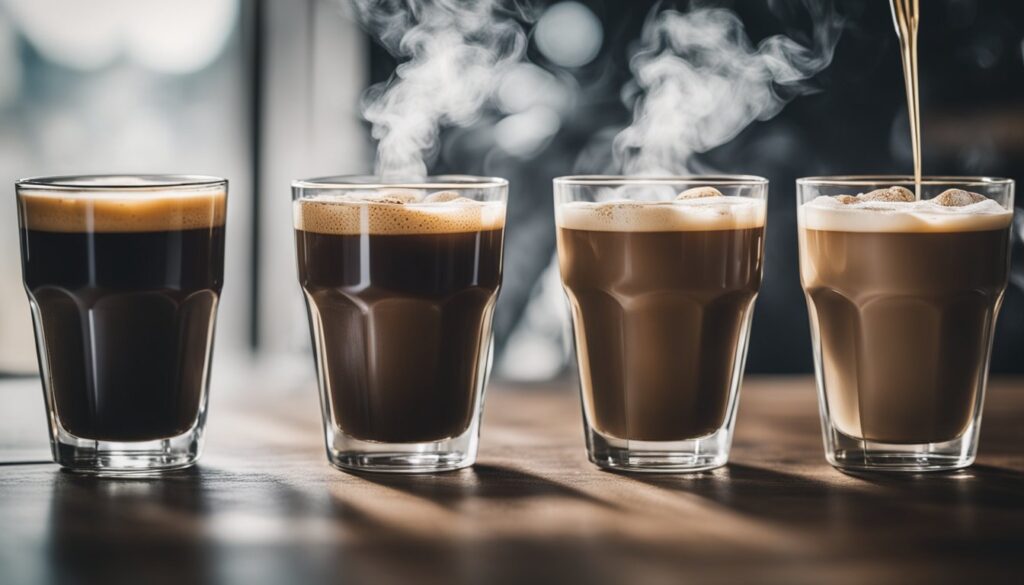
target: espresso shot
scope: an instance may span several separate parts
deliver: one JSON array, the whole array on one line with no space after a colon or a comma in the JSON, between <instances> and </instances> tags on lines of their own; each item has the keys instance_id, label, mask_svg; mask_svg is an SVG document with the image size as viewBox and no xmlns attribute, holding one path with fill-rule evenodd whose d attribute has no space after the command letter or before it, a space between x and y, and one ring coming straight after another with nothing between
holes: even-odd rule
<instances>
[{"instance_id":1,"label":"espresso shot","mask_svg":"<svg viewBox=\"0 0 1024 585\"><path fill-rule=\"evenodd\" d=\"M557 204L558 248L562 278L572 314L582 399L590 433L607 442L664 444L705 440L730 426L741 377L753 305L762 279L765 207L762 199L724 195L715 187L690 188L671 201L645 200L572 201Z\"/></svg>"},{"instance_id":2,"label":"espresso shot","mask_svg":"<svg viewBox=\"0 0 1024 585\"><path fill-rule=\"evenodd\" d=\"M973 440L980 414L994 324L1008 280L1011 211L995 200L963 189L949 189L931 198L918 200L910 189L894 185L854 195L822 196L806 201L799 209L801 272L816 341L816 357L828 419L823 421L839 441L888 444L892 453L925 445L943 445Z\"/></svg>"},{"instance_id":3,"label":"espresso shot","mask_svg":"<svg viewBox=\"0 0 1024 585\"><path fill-rule=\"evenodd\" d=\"M133 180L104 176L65 184L18 185L24 283L32 305L41 365L56 435L72 443L167 441L196 431L203 418L216 310L223 282L226 188L223 182L169 185L187 178L153 178Z\"/></svg>"},{"instance_id":4,"label":"espresso shot","mask_svg":"<svg viewBox=\"0 0 1024 585\"><path fill-rule=\"evenodd\" d=\"M328 437L328 449L334 463L343 467L361 466L353 441L370 449L394 446L397 451L418 445L451 442L475 434L491 352L491 320L500 284L505 207L502 201L478 201L454 191L389 190L297 198L294 203L295 230L299 278L308 306ZM381 465L401 467L401 461L376 462Z\"/></svg>"}]
</instances>

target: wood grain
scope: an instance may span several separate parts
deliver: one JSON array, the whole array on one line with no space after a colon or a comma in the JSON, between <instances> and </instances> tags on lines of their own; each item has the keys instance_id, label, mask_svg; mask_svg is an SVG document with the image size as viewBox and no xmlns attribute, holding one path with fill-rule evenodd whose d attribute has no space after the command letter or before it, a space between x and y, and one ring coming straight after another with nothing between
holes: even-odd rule
<instances>
[{"instance_id":1,"label":"wood grain","mask_svg":"<svg viewBox=\"0 0 1024 585\"><path fill-rule=\"evenodd\" d=\"M979 464L957 474L903 476L842 474L824 462L812 380L808 378L751 378L744 387L731 465L716 471L689 476L635 476L600 471L585 461L578 398L569 383L540 388L494 387L488 398L479 463L475 468L447 474L408 477L346 474L329 467L323 454L315 391L276 394L259 388L214 401L206 453L199 467L157 480L96 480L59 472L54 465L0 465L0 583L66 582L183 583L222 582L259 583L347 582L356 583L657 583L703 582L852 583L1021 582L1024 554L1024 380L998 380L989 391Z\"/></svg>"}]
</instances>

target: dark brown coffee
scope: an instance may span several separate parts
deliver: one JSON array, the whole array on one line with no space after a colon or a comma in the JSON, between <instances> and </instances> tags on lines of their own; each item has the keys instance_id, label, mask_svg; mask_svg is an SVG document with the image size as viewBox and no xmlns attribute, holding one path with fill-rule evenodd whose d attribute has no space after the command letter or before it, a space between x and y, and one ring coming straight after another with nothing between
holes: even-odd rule
<instances>
[{"instance_id":1,"label":"dark brown coffee","mask_svg":"<svg viewBox=\"0 0 1024 585\"><path fill-rule=\"evenodd\" d=\"M654 209L615 220L615 212L596 207L571 213L571 206L562 206L559 233L559 253L563 280L572 308L584 406L592 427L609 438L645 441L672 441L704 437L718 430L727 416L732 390L741 373L746 327L762 277L763 218L734 230L738 222L728 214L711 220L710 229L701 229L703 219L686 214L674 218L671 208L659 219ZM624 230L608 229L630 225Z\"/></svg>"},{"instance_id":2,"label":"dark brown coffee","mask_svg":"<svg viewBox=\"0 0 1024 585\"><path fill-rule=\"evenodd\" d=\"M209 369L207 358L213 335L214 315L222 285L224 240L223 192L214 197L203 195L183 205L174 198L150 200L87 203L51 196L22 196L22 241L24 278L41 336L40 359L45 361L57 424L77 438L112 441L143 441L174 437L187 431L197 422Z\"/></svg>"},{"instance_id":3,"label":"dark brown coffee","mask_svg":"<svg viewBox=\"0 0 1024 585\"><path fill-rule=\"evenodd\" d=\"M972 216L939 215L916 222L913 213L896 213L900 205L922 207L932 204L920 202L887 204L895 209L823 212L804 206L801 232L802 276L807 299L818 330L825 390L832 421L841 432L853 438L895 444L939 443L955 439L964 433L972 421L985 374L990 332L1008 277L1009 213ZM808 229L806 215L811 214L811 226L830 229Z\"/></svg>"},{"instance_id":4,"label":"dark brown coffee","mask_svg":"<svg viewBox=\"0 0 1024 585\"><path fill-rule=\"evenodd\" d=\"M300 281L310 310L317 362L333 424L346 435L364 441L400 443L437 441L461 435L469 428L476 410L490 347L490 321L501 279L503 222L482 219L483 205L457 202L429 205L331 203L316 199L296 201L296 238ZM345 233L360 228L359 217L368 218L362 225L369 233Z\"/></svg>"}]
</instances>

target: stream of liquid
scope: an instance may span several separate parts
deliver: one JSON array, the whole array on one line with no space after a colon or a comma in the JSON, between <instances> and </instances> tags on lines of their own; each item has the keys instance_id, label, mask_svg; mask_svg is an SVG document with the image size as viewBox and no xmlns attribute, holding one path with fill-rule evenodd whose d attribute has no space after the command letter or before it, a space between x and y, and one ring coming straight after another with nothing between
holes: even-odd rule
<instances>
[{"instance_id":1,"label":"stream of liquid","mask_svg":"<svg viewBox=\"0 0 1024 585\"><path fill-rule=\"evenodd\" d=\"M917 198L920 199L922 169L921 154L921 130L918 73L917 39L919 20L919 0L890 0L894 22L899 41L906 90L914 165L915 191Z\"/></svg>"}]
</instances>

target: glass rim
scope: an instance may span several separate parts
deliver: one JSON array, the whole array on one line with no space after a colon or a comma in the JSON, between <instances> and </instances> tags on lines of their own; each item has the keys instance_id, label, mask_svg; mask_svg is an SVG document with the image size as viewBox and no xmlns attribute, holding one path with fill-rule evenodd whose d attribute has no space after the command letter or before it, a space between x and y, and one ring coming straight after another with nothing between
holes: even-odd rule
<instances>
[{"instance_id":1,"label":"glass rim","mask_svg":"<svg viewBox=\"0 0 1024 585\"><path fill-rule=\"evenodd\" d=\"M837 175L835 176L819 176L803 177L796 180L797 185L818 186L872 186L915 185L915 178L910 175ZM920 184L928 186L1011 186L1015 184L1013 179L1000 177L976 176L923 175Z\"/></svg>"},{"instance_id":2,"label":"glass rim","mask_svg":"<svg viewBox=\"0 0 1024 585\"><path fill-rule=\"evenodd\" d=\"M727 186L766 186L770 181L766 178L754 175L719 175L654 176L647 177L636 175L573 175L556 177L553 182L559 185L576 185L591 186L614 185L673 185L686 184L700 186L710 186L714 185Z\"/></svg>"},{"instance_id":3,"label":"glass rim","mask_svg":"<svg viewBox=\"0 0 1024 585\"><path fill-rule=\"evenodd\" d=\"M109 191L154 191L172 189L185 189L220 186L226 186L228 182L227 178L205 175L181 174L87 174L77 175L40 176L20 179L15 184L17 188L29 188L41 190L56 190L72 192Z\"/></svg>"},{"instance_id":4,"label":"glass rim","mask_svg":"<svg viewBox=\"0 0 1024 585\"><path fill-rule=\"evenodd\" d=\"M344 175L328 176L292 181L291 186L297 189L431 189L478 189L508 187L509 181L499 177L451 174L429 176L421 178L407 178L390 180L379 176L367 175Z\"/></svg>"}]
</instances>

